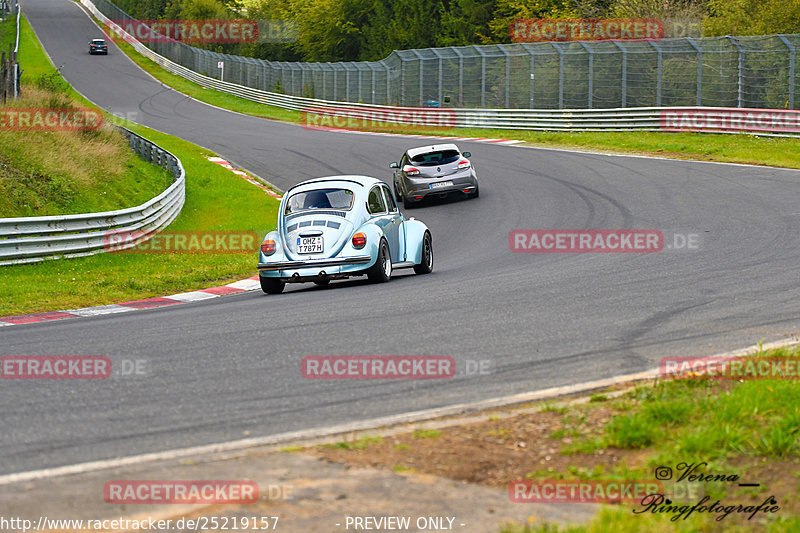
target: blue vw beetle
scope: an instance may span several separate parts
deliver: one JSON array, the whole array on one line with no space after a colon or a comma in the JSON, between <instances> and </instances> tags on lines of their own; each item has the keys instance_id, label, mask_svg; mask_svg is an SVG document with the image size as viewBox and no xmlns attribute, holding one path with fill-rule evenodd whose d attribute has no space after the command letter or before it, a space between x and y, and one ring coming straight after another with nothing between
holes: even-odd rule
<instances>
[{"instance_id":1,"label":"blue vw beetle","mask_svg":"<svg viewBox=\"0 0 800 533\"><path fill-rule=\"evenodd\" d=\"M258 267L263 292L274 294L282 292L287 282L313 282L319 285L326 285L332 280L364 275L374 282L384 282L390 279L393 269L412 267L417 274L431 273L433 269L433 251L431 234L426 225L412 218L406 220L399 210L390 188L381 180L364 176L332 176L307 180L291 188L283 195L279 211L277 229L267 235L261 244Z\"/></svg>"}]
</instances>

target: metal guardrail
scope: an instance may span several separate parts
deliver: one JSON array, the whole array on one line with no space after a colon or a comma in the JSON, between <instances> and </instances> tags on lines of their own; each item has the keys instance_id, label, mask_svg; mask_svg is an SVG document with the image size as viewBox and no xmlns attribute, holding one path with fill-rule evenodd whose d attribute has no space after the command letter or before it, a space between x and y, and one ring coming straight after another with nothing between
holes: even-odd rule
<instances>
[{"instance_id":1,"label":"metal guardrail","mask_svg":"<svg viewBox=\"0 0 800 533\"><path fill-rule=\"evenodd\" d=\"M173 174L174 182L163 192L140 206L115 211L57 216L9 218L0 219L0 265L19 264L51 259L85 256L103 252L109 248L112 236L117 233L136 235L136 241L125 245L114 244L113 249L118 250L133 246L148 239L171 223L182 209L185 199L185 172L179 159L172 154L140 136L124 128L120 128L134 151L145 160L166 168Z\"/></svg>"},{"instance_id":2,"label":"metal guardrail","mask_svg":"<svg viewBox=\"0 0 800 533\"><path fill-rule=\"evenodd\" d=\"M454 127L576 131L628 131L633 130L662 131L662 114L675 108L669 107L626 107L607 109L537 110L533 109L425 108L424 113L430 115L439 115L448 125ZM314 99L266 91L213 78L196 72L156 53L111 21L89 0L80 1L102 23L108 25L137 51L166 70L200 85L256 102L286 109L302 111L313 110L327 110L335 116L353 116L396 112L400 116L403 111L416 109ZM800 134L800 127L787 131L768 127L760 129L756 127L737 131L723 131L727 133L751 133L759 131L766 135L778 135L793 136ZM687 107L680 108L698 113L722 114L731 110L712 107ZM740 112L759 111L742 108ZM397 123L412 123L398 119Z\"/></svg>"}]
</instances>

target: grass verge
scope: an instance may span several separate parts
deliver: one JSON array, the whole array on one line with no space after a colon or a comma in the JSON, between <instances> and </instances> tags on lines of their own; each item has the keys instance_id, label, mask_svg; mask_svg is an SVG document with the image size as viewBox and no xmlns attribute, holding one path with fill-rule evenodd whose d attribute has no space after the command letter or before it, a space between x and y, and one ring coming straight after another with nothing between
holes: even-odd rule
<instances>
[{"instance_id":1,"label":"grass verge","mask_svg":"<svg viewBox=\"0 0 800 533\"><path fill-rule=\"evenodd\" d=\"M587 525L566 527L533 522L507 525L502 533L589 532L733 532L759 530L785 532L800 530L800 387L796 378L779 380L662 380L641 384L629 390L587 396L586 401L534 406L493 414L482 421L440 429L434 438L421 438L423 430L375 439L362 438L332 446L318 446L310 450L318 456L355 467L376 467L433 474L507 490L514 480L631 481L654 482L660 466L672 468L672 481L663 481L664 493L673 495L675 509L649 508L639 502L609 504ZM795 365L800 364L800 348L787 348L752 355L744 360L762 364L783 357ZM718 500L726 512L694 512L685 519L679 508L696 504L706 495L708 507ZM756 506L773 496L780 508L776 513L758 512L749 520L750 512L739 512L736 506ZM676 480L691 467L696 464L693 474L722 474L726 480ZM759 483L757 487L742 487L738 483Z\"/></svg>"},{"instance_id":2,"label":"grass verge","mask_svg":"<svg viewBox=\"0 0 800 533\"><path fill-rule=\"evenodd\" d=\"M0 290L4 297L0 302L0 316L99 305L169 294L249 277L255 274L256 252L207 254L105 253L87 257L1 267ZM125 121L125 126L176 155L183 163L187 176L185 204L181 213L168 230L178 232L254 231L262 236L276 224L278 202L263 191L218 165L206 160L212 153L189 142ZM65 84L45 54L26 21L22 26L20 62L31 80L47 75L58 84ZM88 107L97 109L67 85L64 92ZM109 121L117 120L104 113Z\"/></svg>"},{"instance_id":3,"label":"grass verge","mask_svg":"<svg viewBox=\"0 0 800 533\"><path fill-rule=\"evenodd\" d=\"M765 137L749 135L651 132L547 132L523 130L468 128L455 128L447 131L410 127L391 129L380 129L387 132L430 135L455 135L468 137L511 138L521 140L536 146L656 156L680 159L742 163L793 168L800 168L800 139ZM195 99L223 108L242 113L275 120L298 123L303 122L303 115L299 112L261 104L211 89L207 89L190 81L166 71L154 62L138 53L127 42L117 39L116 43L139 66L158 80Z\"/></svg>"},{"instance_id":4,"label":"grass verge","mask_svg":"<svg viewBox=\"0 0 800 533\"><path fill-rule=\"evenodd\" d=\"M104 124L97 130L73 131L4 131L0 139L0 212L4 218L72 214L116 210L139 205L159 194L170 185L172 178L165 169L145 162L131 151L124 137L110 126ZM45 76L37 81L38 86L25 85L21 98L8 103L5 109L6 113L20 112L9 116L20 117L25 113L52 112L62 116L83 116L82 108L79 103L62 92L46 88L52 78Z\"/></svg>"}]
</instances>

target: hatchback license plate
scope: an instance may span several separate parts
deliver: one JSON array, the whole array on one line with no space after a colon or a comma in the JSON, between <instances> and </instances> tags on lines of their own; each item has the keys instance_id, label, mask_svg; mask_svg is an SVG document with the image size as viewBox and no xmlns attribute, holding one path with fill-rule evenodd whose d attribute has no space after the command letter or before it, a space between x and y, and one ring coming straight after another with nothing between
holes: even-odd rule
<instances>
[{"instance_id":1,"label":"hatchback license plate","mask_svg":"<svg viewBox=\"0 0 800 533\"><path fill-rule=\"evenodd\" d=\"M323 253L323 236L314 236L312 237L297 237L297 252L306 254L313 253Z\"/></svg>"},{"instance_id":2,"label":"hatchback license plate","mask_svg":"<svg viewBox=\"0 0 800 533\"><path fill-rule=\"evenodd\" d=\"M444 187L449 187L454 185L452 181L442 181L444 182L439 182L431 183L430 186L431 190L432 189Z\"/></svg>"}]
</instances>

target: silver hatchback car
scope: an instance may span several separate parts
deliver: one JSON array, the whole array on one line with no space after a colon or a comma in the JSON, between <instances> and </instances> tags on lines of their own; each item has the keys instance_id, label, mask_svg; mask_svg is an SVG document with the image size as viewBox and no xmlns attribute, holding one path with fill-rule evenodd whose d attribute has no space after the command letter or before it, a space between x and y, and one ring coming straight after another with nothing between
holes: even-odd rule
<instances>
[{"instance_id":1,"label":"silver hatchback car","mask_svg":"<svg viewBox=\"0 0 800 533\"><path fill-rule=\"evenodd\" d=\"M394 170L393 183L396 198L404 203L406 208L427 198L436 197L444 197L455 194L477 199L479 195L479 188L475 170L469 160L470 152L461 152L455 144L442 144L409 149L404 153L399 163L394 162L389 165Z\"/></svg>"}]
</instances>

